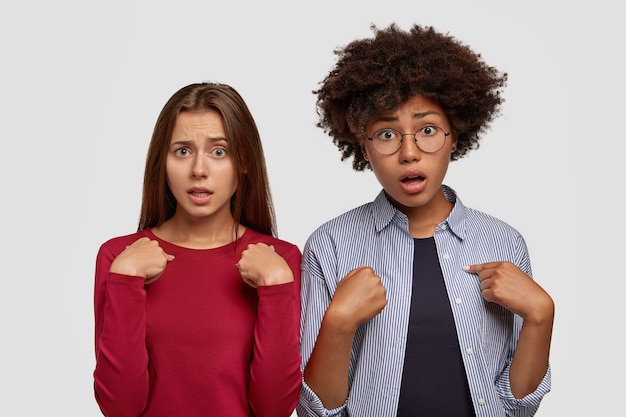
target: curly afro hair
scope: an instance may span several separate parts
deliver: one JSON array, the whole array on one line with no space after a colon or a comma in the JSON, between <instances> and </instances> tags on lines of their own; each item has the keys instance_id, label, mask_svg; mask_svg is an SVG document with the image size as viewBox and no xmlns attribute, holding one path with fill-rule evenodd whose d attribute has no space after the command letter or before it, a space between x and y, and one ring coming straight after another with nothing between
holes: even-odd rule
<instances>
[{"instance_id":1,"label":"curly afro hair","mask_svg":"<svg viewBox=\"0 0 626 417\"><path fill-rule=\"evenodd\" d=\"M501 105L504 101L501 92L507 82L507 75L486 64L481 56L452 36L438 32L434 28L415 25L408 31L402 31L395 23L383 30L371 25L375 37L352 41L347 46L335 50L338 60L335 66L319 84L320 88L312 92L317 95L318 126L330 136L342 154L342 161L353 156L353 168L358 172L370 167L361 150L360 139L365 137L364 127L368 119L376 113L392 111L413 95L422 95L436 101L442 107L451 124L451 131L458 141L457 148L451 155L451 160L456 160L466 155L468 151L478 148L481 137L495 117L499 115Z\"/></svg>"}]
</instances>

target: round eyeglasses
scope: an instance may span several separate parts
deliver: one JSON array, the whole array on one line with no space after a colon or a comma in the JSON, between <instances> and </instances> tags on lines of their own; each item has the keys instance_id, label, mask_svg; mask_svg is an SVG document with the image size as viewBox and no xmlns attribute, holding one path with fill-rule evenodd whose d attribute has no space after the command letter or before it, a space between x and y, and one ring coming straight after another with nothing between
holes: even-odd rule
<instances>
[{"instance_id":1,"label":"round eyeglasses","mask_svg":"<svg viewBox=\"0 0 626 417\"><path fill-rule=\"evenodd\" d=\"M404 134L394 129L389 128L385 128L375 131L372 136L367 138L371 141L374 148L377 152L383 155L392 155L401 148L404 136L413 136L416 146L422 151L426 153L433 153L438 151L443 147L450 132L446 132L440 127L432 125L427 125L419 129L413 134Z\"/></svg>"}]
</instances>

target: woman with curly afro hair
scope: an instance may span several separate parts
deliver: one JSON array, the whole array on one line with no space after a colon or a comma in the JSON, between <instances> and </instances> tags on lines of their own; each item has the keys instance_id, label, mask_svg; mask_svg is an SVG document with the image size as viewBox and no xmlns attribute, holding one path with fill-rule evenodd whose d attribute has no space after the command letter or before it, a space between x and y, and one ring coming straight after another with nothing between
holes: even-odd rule
<instances>
[{"instance_id":1,"label":"woman with curly afro hair","mask_svg":"<svg viewBox=\"0 0 626 417\"><path fill-rule=\"evenodd\" d=\"M415 25L406 31L393 24L383 30L373 26L374 37L356 40L335 51L338 61L316 90L319 124L338 147L343 159L352 158L355 171L371 169L383 188L374 201L355 208L323 224L311 235L303 249L301 350L304 379L297 411L299 416L533 416L551 385L549 358L554 312L554 300L532 278L529 255L523 236L507 223L464 205L451 187L443 184L448 164L477 148L481 138L500 111L508 75L485 63L480 55L454 37L430 27Z\"/></svg>"}]
</instances>

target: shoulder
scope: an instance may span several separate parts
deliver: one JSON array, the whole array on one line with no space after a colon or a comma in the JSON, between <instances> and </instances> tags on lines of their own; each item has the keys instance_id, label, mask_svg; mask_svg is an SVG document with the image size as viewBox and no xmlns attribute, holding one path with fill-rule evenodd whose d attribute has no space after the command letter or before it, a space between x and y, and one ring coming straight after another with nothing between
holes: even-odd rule
<instances>
[{"instance_id":1,"label":"shoulder","mask_svg":"<svg viewBox=\"0 0 626 417\"><path fill-rule=\"evenodd\" d=\"M371 223L373 214L372 209L373 202L368 202L343 213L323 223L312 233L311 237L318 235L342 235L349 231L357 229Z\"/></svg>"},{"instance_id":2,"label":"shoulder","mask_svg":"<svg viewBox=\"0 0 626 417\"><path fill-rule=\"evenodd\" d=\"M466 234L470 236L486 236L493 237L499 235L511 236L516 238L521 236L519 232L512 226L508 223L492 215L477 209L464 205L460 198L458 198L457 193L450 187L444 185L443 190L446 197L454 206L448 220L451 226L456 233L462 236Z\"/></svg>"},{"instance_id":3,"label":"shoulder","mask_svg":"<svg viewBox=\"0 0 626 417\"><path fill-rule=\"evenodd\" d=\"M467 229L471 231L478 231L484 233L504 235L508 235L516 237L521 237L520 232L510 224L492 215L486 213L482 211L466 207L465 210L467 225Z\"/></svg>"},{"instance_id":4,"label":"shoulder","mask_svg":"<svg viewBox=\"0 0 626 417\"><path fill-rule=\"evenodd\" d=\"M476 209L466 208L465 213L464 220L461 224L461 228L457 229L465 242L473 248L476 253L488 253L503 260L512 260L525 258L528 252L526 243L524 238L518 230L508 223L494 216Z\"/></svg>"},{"instance_id":5,"label":"shoulder","mask_svg":"<svg viewBox=\"0 0 626 417\"><path fill-rule=\"evenodd\" d=\"M148 232L144 230L130 234L113 237L101 244L99 251L101 253L111 253L117 255L129 245L140 238L149 236Z\"/></svg>"},{"instance_id":6,"label":"shoulder","mask_svg":"<svg viewBox=\"0 0 626 417\"><path fill-rule=\"evenodd\" d=\"M323 223L314 230L307 239L304 251L314 251L335 252L340 250L345 247L353 248L355 244L371 238L374 228L374 224L373 201L354 208L339 215Z\"/></svg>"},{"instance_id":7,"label":"shoulder","mask_svg":"<svg viewBox=\"0 0 626 417\"><path fill-rule=\"evenodd\" d=\"M522 269L527 275L532 276L528 250L525 239L519 231L507 222L494 216L475 209L466 209L465 223L463 229L463 240L467 248L471 248L472 255L472 259L471 263L477 263L497 260L504 261L510 261Z\"/></svg>"},{"instance_id":8,"label":"shoulder","mask_svg":"<svg viewBox=\"0 0 626 417\"><path fill-rule=\"evenodd\" d=\"M265 243L265 244L274 246L277 252L282 254L285 253L295 252L300 253L300 249L298 248L296 244L268 235L259 232L253 229L248 228L242 237L243 244Z\"/></svg>"}]
</instances>

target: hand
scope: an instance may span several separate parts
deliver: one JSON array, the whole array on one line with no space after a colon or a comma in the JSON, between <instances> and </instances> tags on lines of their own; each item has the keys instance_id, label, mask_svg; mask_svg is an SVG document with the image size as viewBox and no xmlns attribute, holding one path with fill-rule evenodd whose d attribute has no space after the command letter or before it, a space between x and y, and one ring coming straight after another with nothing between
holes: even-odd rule
<instances>
[{"instance_id":1,"label":"hand","mask_svg":"<svg viewBox=\"0 0 626 417\"><path fill-rule=\"evenodd\" d=\"M371 319L381 312L386 305L387 301L386 296L386 290L382 283L380 276L376 275L373 269L365 266L361 266L349 272L338 284L331 302L327 310L328 317L334 322L350 332L355 331L359 325Z\"/></svg>"},{"instance_id":2,"label":"hand","mask_svg":"<svg viewBox=\"0 0 626 417\"><path fill-rule=\"evenodd\" d=\"M290 267L284 259L274 251L274 247L261 243L248 245L242 253L240 260L236 265L244 282L254 288L258 286L276 285L291 282L294 280L293 274Z\"/></svg>"},{"instance_id":3,"label":"hand","mask_svg":"<svg viewBox=\"0 0 626 417\"><path fill-rule=\"evenodd\" d=\"M471 265L464 268L466 272L477 274L479 279L483 298L488 301L497 303L520 316L525 320L543 321L547 319L552 319L554 312L554 306L552 298L532 279L511 262L487 262L487 263Z\"/></svg>"},{"instance_id":4,"label":"hand","mask_svg":"<svg viewBox=\"0 0 626 417\"><path fill-rule=\"evenodd\" d=\"M110 268L110 272L133 276L139 276L146 279L146 284L151 283L160 277L166 266L167 262L172 261L175 257L164 252L157 242L146 237L142 237L125 248L113 261Z\"/></svg>"}]
</instances>

